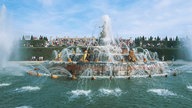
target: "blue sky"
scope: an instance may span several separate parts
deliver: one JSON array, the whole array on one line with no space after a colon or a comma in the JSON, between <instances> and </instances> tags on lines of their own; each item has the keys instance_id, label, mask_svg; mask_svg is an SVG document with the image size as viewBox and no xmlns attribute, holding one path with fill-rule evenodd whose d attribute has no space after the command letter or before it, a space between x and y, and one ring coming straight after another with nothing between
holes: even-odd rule
<instances>
[{"instance_id":1,"label":"blue sky","mask_svg":"<svg viewBox=\"0 0 192 108\"><path fill-rule=\"evenodd\" d=\"M50 36L57 37L55 36L61 37L65 36L74 37L94 36L98 36L100 30L99 28L102 24L102 16L107 14L111 18L113 35L123 37L123 38L141 36L143 35L148 36L160 36L164 37L167 36L171 37L178 36L188 36L192 34L192 0L0 0L0 7L6 7L6 13L9 20L6 20L11 26L17 36L28 35L41 35Z\"/></svg>"}]
</instances>

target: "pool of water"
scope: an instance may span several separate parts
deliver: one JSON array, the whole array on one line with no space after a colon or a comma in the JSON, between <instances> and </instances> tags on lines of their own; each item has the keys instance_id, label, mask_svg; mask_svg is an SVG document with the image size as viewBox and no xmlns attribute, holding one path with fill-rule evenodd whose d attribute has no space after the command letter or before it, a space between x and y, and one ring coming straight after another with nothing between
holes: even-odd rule
<instances>
[{"instance_id":1,"label":"pool of water","mask_svg":"<svg viewBox=\"0 0 192 108\"><path fill-rule=\"evenodd\" d=\"M172 66L173 68L177 68L180 73L175 76L170 75L167 77L138 78L124 79L117 79L113 78L112 80L108 79L98 79L94 80L88 79L79 79L74 81L66 79L52 79L49 77L44 76L42 77L29 76L26 71L16 67L12 68L4 68L0 69L0 108L58 108L63 107L86 108L96 108L100 107L105 108L119 108L123 107L138 108L152 108L156 107L161 108L169 107L171 108L192 107L192 69L190 65L186 64L180 64Z\"/></svg>"}]
</instances>

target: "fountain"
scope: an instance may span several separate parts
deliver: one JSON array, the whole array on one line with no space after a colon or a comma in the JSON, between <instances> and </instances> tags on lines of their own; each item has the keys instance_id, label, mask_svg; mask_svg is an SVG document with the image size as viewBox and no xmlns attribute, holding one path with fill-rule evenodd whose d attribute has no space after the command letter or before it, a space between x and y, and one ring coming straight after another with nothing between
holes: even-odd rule
<instances>
[{"instance_id":1,"label":"fountain","mask_svg":"<svg viewBox=\"0 0 192 108\"><path fill-rule=\"evenodd\" d=\"M1 46L0 49L0 54L1 58L0 63L2 66L3 67L5 66L6 62L9 58L10 53L12 45L11 47L11 45L12 41L11 43L11 37L9 40L9 36L11 36L7 33L10 33L7 27L8 27L6 23L7 23L6 18L7 20L6 9L5 5L3 5L0 11L0 26L1 24L0 29L0 34L1 38L0 45Z\"/></svg>"},{"instance_id":2,"label":"fountain","mask_svg":"<svg viewBox=\"0 0 192 108\"><path fill-rule=\"evenodd\" d=\"M61 51L53 51L53 54L56 61L51 61L51 65L48 65L46 68L50 70L50 75L57 73L57 75L62 75L59 71L63 70L63 71L68 74L66 75L72 77L72 79L76 79L77 76L81 78L90 78L94 80L98 78L120 78L141 77L164 76L166 76L169 71L167 63L158 60L158 56L157 53L154 53L140 47L135 48L131 48L127 46L125 46L126 50L127 51L122 51L120 44L124 45L126 44L125 43L117 41L113 38L113 36L111 32L110 19L108 15L104 15L103 18L103 23L102 30L98 39L99 46L91 46L87 47L83 46L79 47L77 46L73 46L65 48ZM54 67L54 71L52 70Z\"/></svg>"},{"instance_id":3,"label":"fountain","mask_svg":"<svg viewBox=\"0 0 192 108\"><path fill-rule=\"evenodd\" d=\"M1 5L3 6L0 6L0 38L1 36L0 43L0 58L1 56L0 63L0 74L2 75L6 75L21 76L25 74L26 70L29 68L21 66L17 63L9 61L11 59L9 58L16 59L17 59L18 56L15 54L18 53L17 48L18 48L16 44L18 44L18 43L13 36L14 33L12 28L13 24L11 23L10 22L9 13L8 15L7 9L5 5Z\"/></svg>"},{"instance_id":4,"label":"fountain","mask_svg":"<svg viewBox=\"0 0 192 108\"><path fill-rule=\"evenodd\" d=\"M0 43L0 55L2 58L0 61L0 65L5 64L6 68L2 69L0 67L0 86L1 92L0 96L1 102L0 106L3 107L45 107L47 108L52 107L61 107L65 106L70 107L112 107L155 107L159 106L164 107L190 107L191 105L192 79L191 81L192 73L191 62L184 62L187 64L175 64L169 67L166 62L159 61L156 53L151 52L145 49L139 47L133 48L126 45L126 44L111 37L110 30L106 28L111 26L108 22L109 17L105 15L104 22L105 22L102 28L102 32L100 36L97 40L101 40L97 46L87 46L89 47L81 46L72 46L59 51L54 51L52 61L16 61L10 62L6 65L10 49L8 43L1 40ZM177 69L180 75L178 77L160 78L149 78L156 76L167 76L171 69ZM2 24L4 25L1 15L0 26L0 34L2 38L7 38L6 31ZM4 6L1 12L5 13L6 7ZM33 76L29 76L19 73L27 73ZM78 81L68 81L68 79L77 80ZM133 77L148 77L146 78L135 78ZM60 78L59 80L52 80Z\"/></svg>"},{"instance_id":5,"label":"fountain","mask_svg":"<svg viewBox=\"0 0 192 108\"><path fill-rule=\"evenodd\" d=\"M16 44L14 37L12 37L13 35L11 34L14 34L11 28L12 28L13 24L10 24L10 22L9 17L7 13L7 9L5 5L2 5L2 6L0 10L0 37L1 35L0 44L0 57L1 55L0 63L0 67L5 68L10 66L10 64L8 64L9 58L10 60L11 55L14 51L14 53L18 52L14 49L18 49L15 47L13 48L14 45L12 44ZM13 58L17 57L14 55L16 57L11 57Z\"/></svg>"}]
</instances>

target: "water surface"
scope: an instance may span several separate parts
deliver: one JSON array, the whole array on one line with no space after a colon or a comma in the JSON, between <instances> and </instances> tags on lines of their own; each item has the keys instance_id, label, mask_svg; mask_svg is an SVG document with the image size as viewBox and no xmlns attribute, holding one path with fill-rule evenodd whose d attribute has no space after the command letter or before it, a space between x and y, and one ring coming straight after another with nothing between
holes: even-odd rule
<instances>
[{"instance_id":1,"label":"water surface","mask_svg":"<svg viewBox=\"0 0 192 108\"><path fill-rule=\"evenodd\" d=\"M183 65L176 65L173 67L178 69L181 73L176 76L161 77L145 78L131 78L130 80L126 79L111 79L113 80L105 79L97 79L93 81L89 79L78 80L74 81L65 79L58 79L54 80L48 77L40 77L30 76L23 70L11 69L0 69L0 92L0 107L3 108L56 108L64 107L85 108L97 108L99 107L106 108L110 107L115 108L127 107L140 108L155 108L153 107L163 108L167 107L172 108L179 108L183 107L188 108L192 107L192 74L191 67L187 65ZM14 71L22 73L18 75L11 73L15 72Z\"/></svg>"}]
</instances>

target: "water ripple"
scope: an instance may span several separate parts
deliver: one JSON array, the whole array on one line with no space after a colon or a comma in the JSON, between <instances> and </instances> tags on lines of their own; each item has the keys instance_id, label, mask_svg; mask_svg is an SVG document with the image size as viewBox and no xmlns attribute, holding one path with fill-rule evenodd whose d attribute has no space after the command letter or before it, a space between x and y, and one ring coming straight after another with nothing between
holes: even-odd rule
<instances>
[{"instance_id":1,"label":"water ripple","mask_svg":"<svg viewBox=\"0 0 192 108\"><path fill-rule=\"evenodd\" d=\"M33 108L30 106L18 106L20 107L15 107L18 108Z\"/></svg>"},{"instance_id":2,"label":"water ripple","mask_svg":"<svg viewBox=\"0 0 192 108\"><path fill-rule=\"evenodd\" d=\"M36 86L32 87L34 86L26 86L19 88L15 89L15 91L22 92L31 91L35 91L40 90L40 87Z\"/></svg>"},{"instance_id":3,"label":"water ripple","mask_svg":"<svg viewBox=\"0 0 192 108\"><path fill-rule=\"evenodd\" d=\"M11 83L2 83L1 82L0 87L3 87L11 85Z\"/></svg>"},{"instance_id":4,"label":"water ripple","mask_svg":"<svg viewBox=\"0 0 192 108\"><path fill-rule=\"evenodd\" d=\"M156 95L165 96L176 96L176 94L166 89L150 89L146 92L150 92L158 94Z\"/></svg>"},{"instance_id":5,"label":"water ripple","mask_svg":"<svg viewBox=\"0 0 192 108\"><path fill-rule=\"evenodd\" d=\"M188 84L187 89L192 90L192 86L190 84L189 86Z\"/></svg>"},{"instance_id":6,"label":"water ripple","mask_svg":"<svg viewBox=\"0 0 192 108\"><path fill-rule=\"evenodd\" d=\"M103 89L99 89L99 91L101 94L102 95L108 95L106 96L110 95L119 96L122 94L122 90L119 88L113 89L109 89L101 88Z\"/></svg>"},{"instance_id":7,"label":"water ripple","mask_svg":"<svg viewBox=\"0 0 192 108\"><path fill-rule=\"evenodd\" d=\"M76 98L80 96L89 96L89 95L91 92L91 90L81 90L77 89L79 90L73 90L69 93L73 95L70 97L75 98Z\"/></svg>"}]
</instances>

